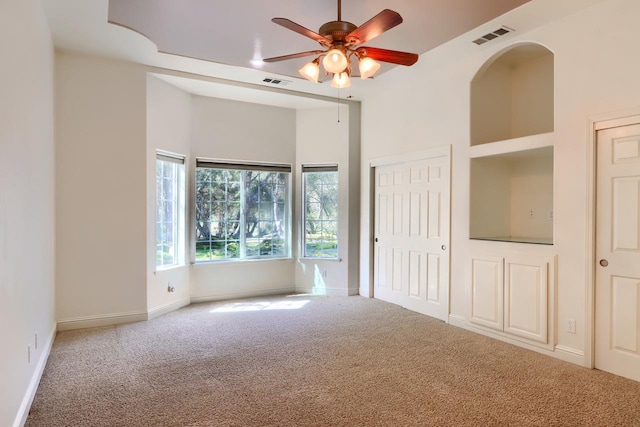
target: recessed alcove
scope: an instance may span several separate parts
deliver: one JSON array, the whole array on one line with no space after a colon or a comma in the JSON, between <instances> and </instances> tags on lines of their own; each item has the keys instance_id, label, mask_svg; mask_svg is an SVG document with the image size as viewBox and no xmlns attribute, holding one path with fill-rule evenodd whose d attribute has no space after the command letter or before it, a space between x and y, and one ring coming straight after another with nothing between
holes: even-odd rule
<instances>
[{"instance_id":1,"label":"recessed alcove","mask_svg":"<svg viewBox=\"0 0 640 427\"><path fill-rule=\"evenodd\" d=\"M523 43L510 48L487 61L471 82L470 140L471 146L550 132L554 131L554 56L552 52L540 45L532 43Z\"/></svg>"},{"instance_id":2,"label":"recessed alcove","mask_svg":"<svg viewBox=\"0 0 640 427\"><path fill-rule=\"evenodd\" d=\"M484 156L471 159L470 239L546 244L553 244L553 146L544 147Z\"/></svg>"}]
</instances>

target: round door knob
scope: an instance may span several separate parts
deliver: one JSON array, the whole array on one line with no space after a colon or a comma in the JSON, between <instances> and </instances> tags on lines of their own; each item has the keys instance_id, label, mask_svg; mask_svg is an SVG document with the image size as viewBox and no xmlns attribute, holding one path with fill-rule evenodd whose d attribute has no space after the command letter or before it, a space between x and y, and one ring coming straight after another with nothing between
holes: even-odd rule
<instances>
[{"instance_id":1,"label":"round door knob","mask_svg":"<svg viewBox=\"0 0 640 427\"><path fill-rule=\"evenodd\" d=\"M441 247L442 250L446 250L447 246L446 248L446 245L443 244Z\"/></svg>"},{"instance_id":2,"label":"round door knob","mask_svg":"<svg viewBox=\"0 0 640 427\"><path fill-rule=\"evenodd\" d=\"M602 267L607 267L609 263L608 262L606 259L601 259L599 263Z\"/></svg>"},{"instance_id":3,"label":"round door knob","mask_svg":"<svg viewBox=\"0 0 640 427\"><path fill-rule=\"evenodd\" d=\"M378 238L376 236L375 241L376 242L378 242Z\"/></svg>"}]
</instances>

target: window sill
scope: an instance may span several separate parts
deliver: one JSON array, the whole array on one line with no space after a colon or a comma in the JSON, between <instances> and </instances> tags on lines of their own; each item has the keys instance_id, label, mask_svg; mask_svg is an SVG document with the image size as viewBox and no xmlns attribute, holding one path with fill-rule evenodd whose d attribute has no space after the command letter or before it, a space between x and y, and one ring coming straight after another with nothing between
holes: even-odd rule
<instances>
[{"instance_id":1,"label":"window sill","mask_svg":"<svg viewBox=\"0 0 640 427\"><path fill-rule=\"evenodd\" d=\"M187 265L185 264L177 264L175 265L159 267L156 267L155 271L153 271L153 274L161 273L181 268L187 267Z\"/></svg>"},{"instance_id":2,"label":"window sill","mask_svg":"<svg viewBox=\"0 0 640 427\"><path fill-rule=\"evenodd\" d=\"M236 259L232 259L216 260L208 261L192 262L191 265L196 266L201 266L225 264L236 264L260 262L286 261L294 259L291 257L274 257L274 258Z\"/></svg>"},{"instance_id":3,"label":"window sill","mask_svg":"<svg viewBox=\"0 0 640 427\"><path fill-rule=\"evenodd\" d=\"M338 262L342 262L342 259L337 257L335 258L331 258L313 257L299 257L298 260L303 261L317 261Z\"/></svg>"}]
</instances>

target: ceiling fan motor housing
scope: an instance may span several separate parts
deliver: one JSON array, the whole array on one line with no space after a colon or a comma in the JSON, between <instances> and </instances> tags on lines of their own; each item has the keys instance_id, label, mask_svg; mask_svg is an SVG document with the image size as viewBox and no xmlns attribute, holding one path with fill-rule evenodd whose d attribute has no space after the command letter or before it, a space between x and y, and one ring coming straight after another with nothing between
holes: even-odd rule
<instances>
[{"instance_id":1,"label":"ceiling fan motor housing","mask_svg":"<svg viewBox=\"0 0 640 427\"><path fill-rule=\"evenodd\" d=\"M344 21L332 21L326 23L321 26L319 30L319 34L325 37L335 43L341 44L345 43L346 36L358 28L357 26L352 23ZM348 42L353 44L357 44L357 40L356 42L349 40Z\"/></svg>"}]
</instances>

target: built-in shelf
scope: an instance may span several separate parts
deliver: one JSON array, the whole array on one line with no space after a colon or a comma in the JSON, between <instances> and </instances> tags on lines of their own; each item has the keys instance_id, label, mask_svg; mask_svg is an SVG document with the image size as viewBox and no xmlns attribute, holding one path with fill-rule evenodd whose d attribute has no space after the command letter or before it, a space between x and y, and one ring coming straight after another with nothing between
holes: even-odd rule
<instances>
[{"instance_id":1,"label":"built-in shelf","mask_svg":"<svg viewBox=\"0 0 640 427\"><path fill-rule=\"evenodd\" d=\"M553 245L554 129L554 54L546 48L534 43L521 43L510 47L490 58L481 68L471 82L470 165L470 239Z\"/></svg>"},{"instance_id":2,"label":"built-in shelf","mask_svg":"<svg viewBox=\"0 0 640 427\"><path fill-rule=\"evenodd\" d=\"M541 148L550 147L554 145L554 133L540 134L489 143L473 146L470 147L469 158L476 158L506 154L516 154L520 152Z\"/></svg>"},{"instance_id":3,"label":"built-in shelf","mask_svg":"<svg viewBox=\"0 0 640 427\"><path fill-rule=\"evenodd\" d=\"M553 239L551 238L527 237L521 236L499 236L495 237L474 237L470 239L474 240L478 240L491 241L502 242L523 243L545 245L553 245Z\"/></svg>"},{"instance_id":4,"label":"built-in shelf","mask_svg":"<svg viewBox=\"0 0 640 427\"><path fill-rule=\"evenodd\" d=\"M470 137L472 146L550 132L554 132L554 56L552 52L540 45L533 43L523 43L512 47L490 59L478 72L471 83L471 110Z\"/></svg>"},{"instance_id":5,"label":"built-in shelf","mask_svg":"<svg viewBox=\"0 0 640 427\"><path fill-rule=\"evenodd\" d=\"M539 148L472 158L470 160L470 238L475 239L544 244L553 244L553 146Z\"/></svg>"}]
</instances>

